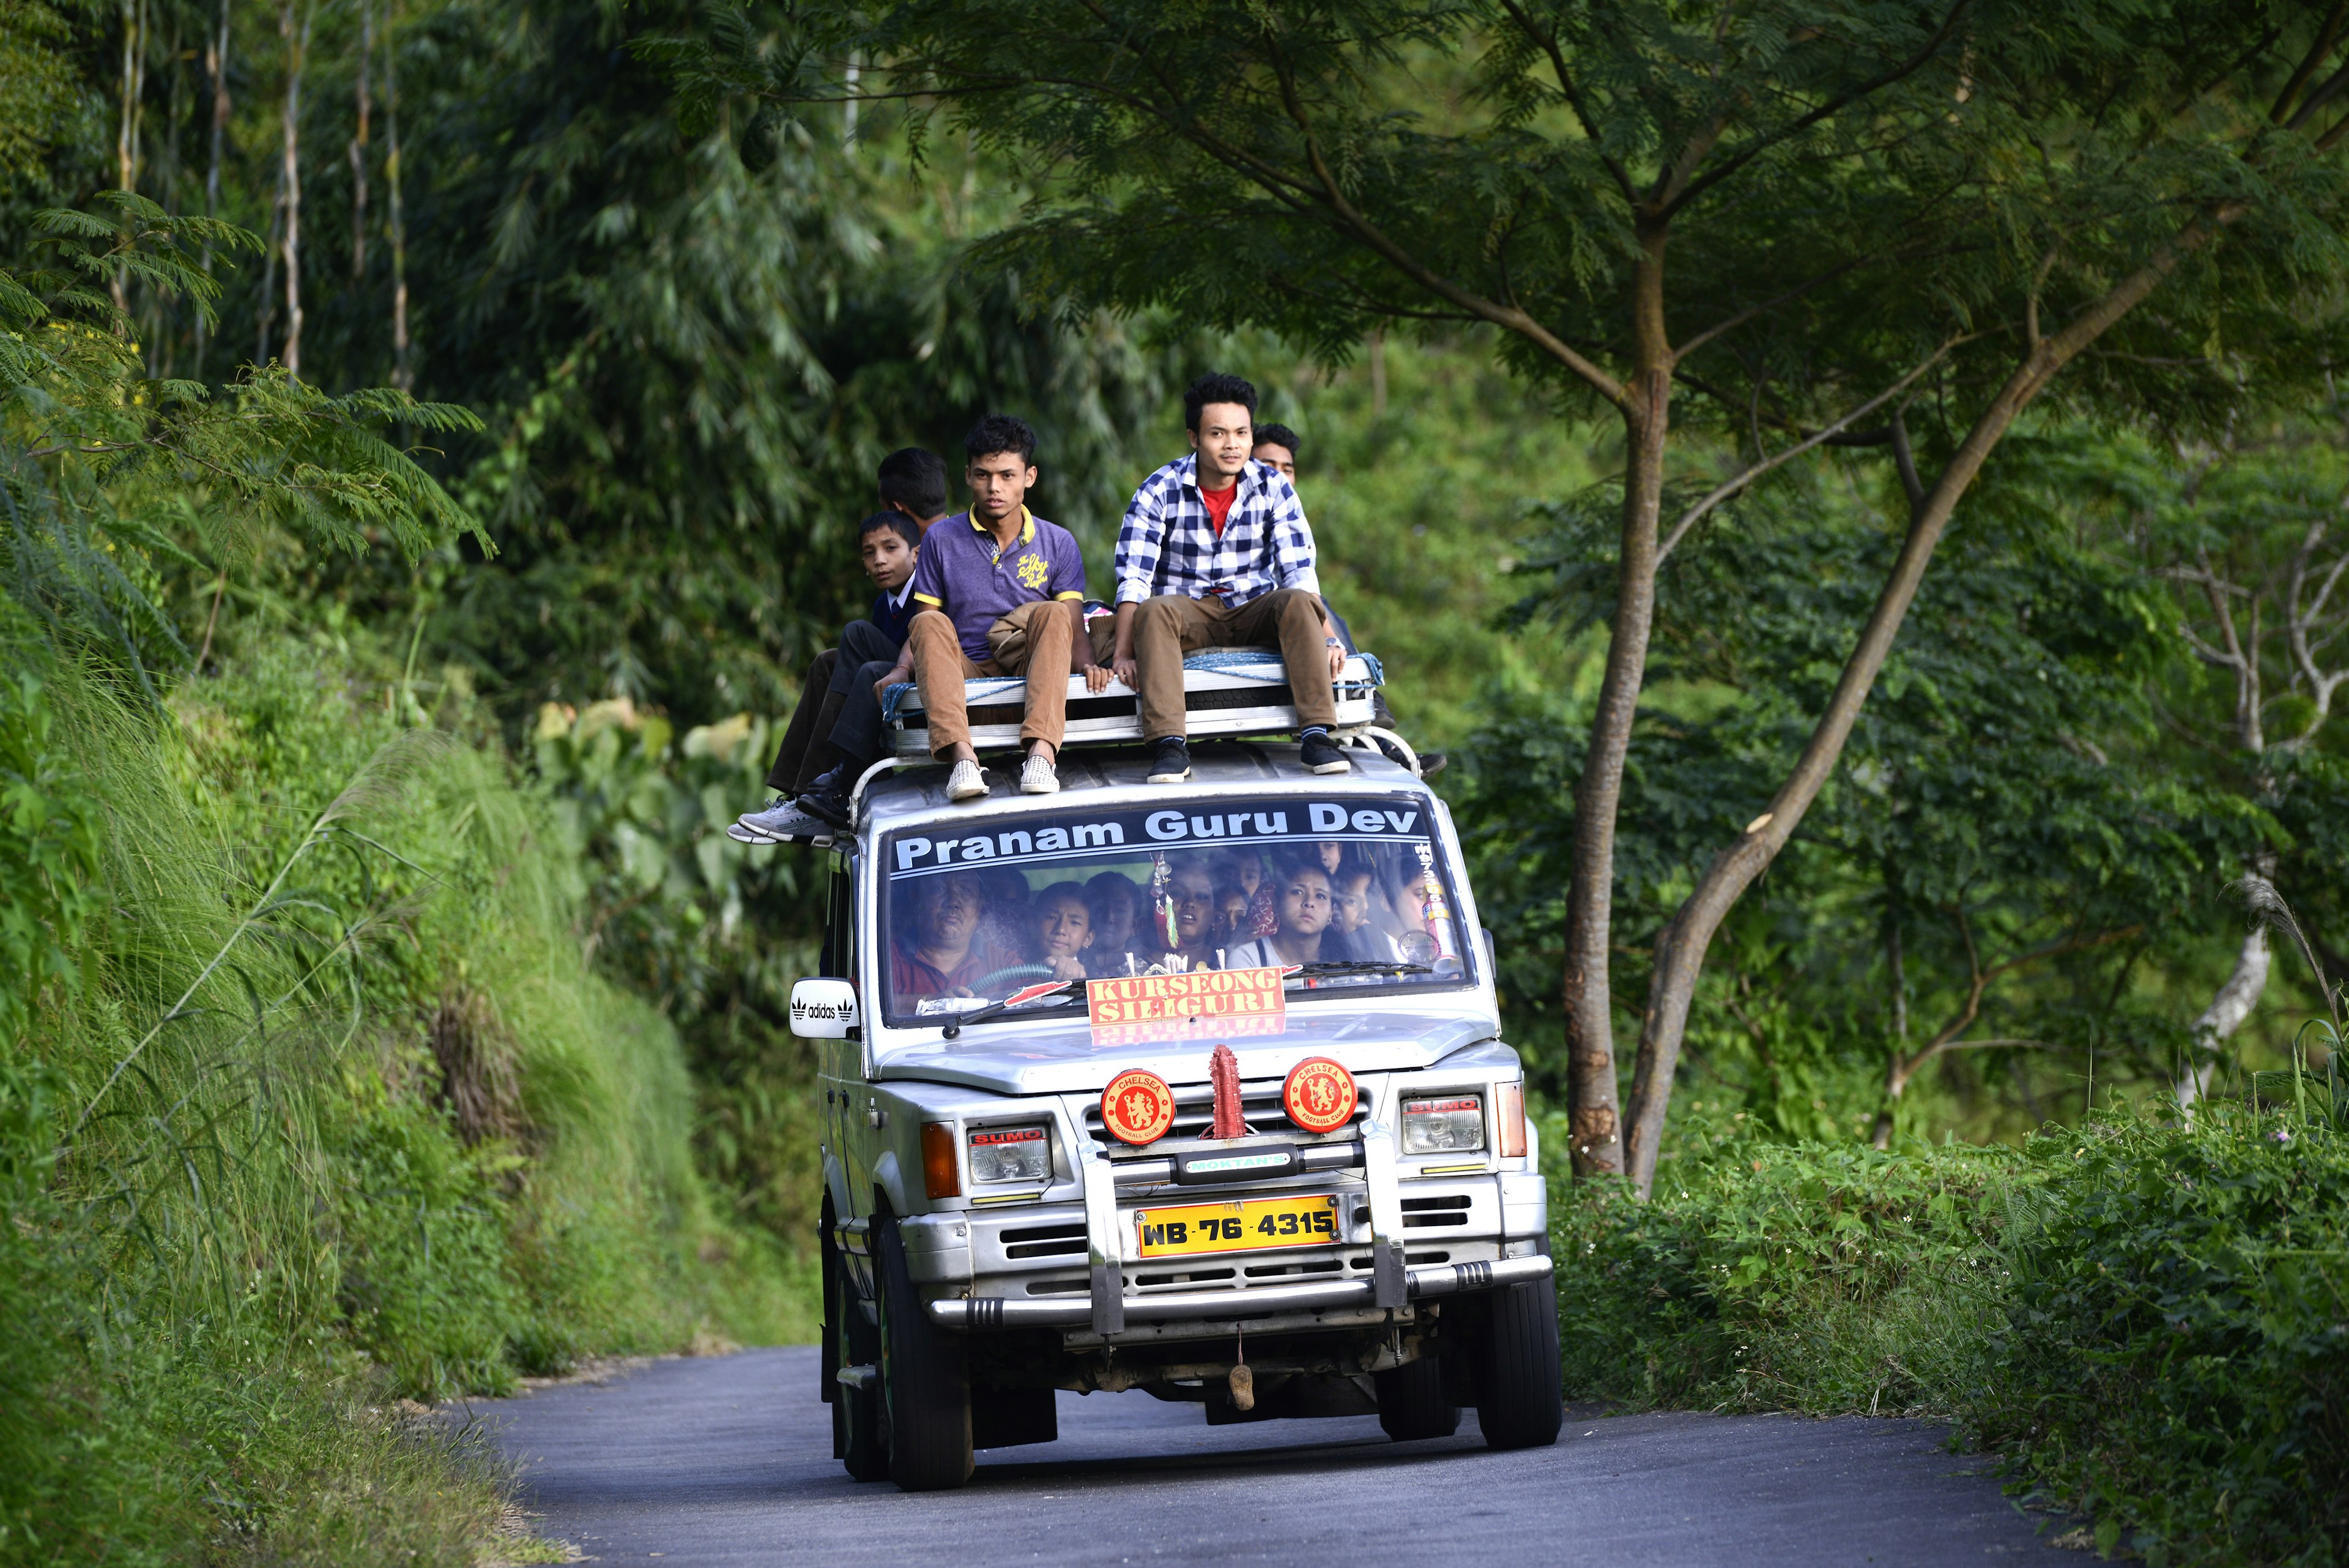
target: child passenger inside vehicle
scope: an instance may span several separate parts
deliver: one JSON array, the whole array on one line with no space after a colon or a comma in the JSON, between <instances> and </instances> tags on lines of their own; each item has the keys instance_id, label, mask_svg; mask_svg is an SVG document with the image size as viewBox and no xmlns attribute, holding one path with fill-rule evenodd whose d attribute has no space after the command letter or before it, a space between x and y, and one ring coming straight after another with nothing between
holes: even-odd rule
<instances>
[{"instance_id":1,"label":"child passenger inside vehicle","mask_svg":"<svg viewBox=\"0 0 2349 1568\"><path fill-rule=\"evenodd\" d=\"M1322 943L1326 957L1361 961L1392 961L1399 957L1393 939L1372 919L1373 872L1370 865L1358 862L1340 865L1332 887L1332 919Z\"/></svg>"},{"instance_id":2,"label":"child passenger inside vehicle","mask_svg":"<svg viewBox=\"0 0 2349 1568\"><path fill-rule=\"evenodd\" d=\"M1074 981L1087 978L1086 955L1096 940L1085 885L1070 880L1047 888L1030 905L1035 933L1034 950L1037 962L1050 970L1051 978Z\"/></svg>"},{"instance_id":3,"label":"child passenger inside vehicle","mask_svg":"<svg viewBox=\"0 0 2349 1568\"><path fill-rule=\"evenodd\" d=\"M1128 877L1114 871L1103 871L1090 878L1084 886L1094 940L1086 954L1087 972L1095 978L1132 973L1141 888Z\"/></svg>"}]
</instances>

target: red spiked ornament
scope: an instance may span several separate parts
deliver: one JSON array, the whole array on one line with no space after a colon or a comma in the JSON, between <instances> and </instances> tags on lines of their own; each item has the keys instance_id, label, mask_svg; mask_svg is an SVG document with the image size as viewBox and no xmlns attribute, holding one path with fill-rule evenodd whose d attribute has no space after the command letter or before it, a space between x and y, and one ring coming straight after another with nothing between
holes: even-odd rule
<instances>
[{"instance_id":1,"label":"red spiked ornament","mask_svg":"<svg viewBox=\"0 0 2349 1568\"><path fill-rule=\"evenodd\" d=\"M1244 1121L1241 1093L1236 1056L1227 1044L1217 1044L1211 1057L1210 1075L1214 1092L1214 1112L1210 1137L1215 1139L1237 1139L1247 1136L1247 1129Z\"/></svg>"}]
</instances>

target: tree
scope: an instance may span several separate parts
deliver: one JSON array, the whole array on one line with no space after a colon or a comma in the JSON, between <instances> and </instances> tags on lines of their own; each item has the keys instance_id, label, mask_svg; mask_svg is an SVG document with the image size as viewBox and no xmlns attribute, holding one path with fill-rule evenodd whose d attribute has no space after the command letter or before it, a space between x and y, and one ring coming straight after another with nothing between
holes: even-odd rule
<instances>
[{"instance_id":1,"label":"tree","mask_svg":"<svg viewBox=\"0 0 2349 1568\"><path fill-rule=\"evenodd\" d=\"M1512 365L1558 388L1568 417L1602 407L1620 421L1624 446L1608 661L1577 784L1562 985L1576 1168L1650 1179L1697 973L1720 920L1785 844L1829 775L1953 511L2018 416L2086 355L2069 398L2199 424L2329 355L2330 308L2301 290L2337 269L2342 7L2322 17L2263 0L2163 8L2108 0L2051 8L1972 0L1878 0L1663 6L1648 0L1295 0L1237 11L1140 0L901 0L774 57L715 50L681 67L789 100L849 94L832 61L878 60L856 93L950 116L1014 158L1046 193L997 248L1081 297L1219 324L1261 323L1340 357L1379 327L1475 320L1500 328ZM1910 503L1907 535L1805 751L1748 828L1722 851L1661 935L1643 1025L1628 1141L1618 1111L1609 978L1616 821L1653 618L1656 568L1709 509L1798 459L1840 442L1887 455ZM1709 438L1680 456L1675 423Z\"/></svg>"},{"instance_id":2,"label":"tree","mask_svg":"<svg viewBox=\"0 0 2349 1568\"><path fill-rule=\"evenodd\" d=\"M2273 813L2222 779L2178 764L2159 704L2189 661L2158 586L2079 497L2104 440L2033 434L1980 492L1922 591L1837 772L1771 872L1768 895L1734 911L1700 988L1690 1045L1709 1084L1786 1136L1890 1137L1919 1124L1910 1089L1929 1069L1970 1091L2003 1085L1998 1101L1967 1118L1976 1132L2037 1124L2054 1108L2034 1102L2050 1075L2120 1085L2169 1088L2187 1033L2166 996L2201 982L2204 921L2224 909L2223 881L2250 855L2301 850ZM1625 920L1661 927L1687 898L1705 846L1737 832L1754 800L1797 757L1900 540L1889 523L1907 500L1847 455L1812 482L1739 502L1671 558L1661 578L1651 680L1627 773L1619 854ZM1536 713L1495 725L1473 762L1460 820L1483 865L1481 908L1539 939L1557 924L1550 867L1564 860L1572 823L1557 803L1577 759L1542 744L1556 718ZM1557 509L1527 607L1585 625L1603 613L1609 573L1607 519L1573 507ZM1545 1029L1514 1033L1537 1078L1548 1076Z\"/></svg>"}]
</instances>

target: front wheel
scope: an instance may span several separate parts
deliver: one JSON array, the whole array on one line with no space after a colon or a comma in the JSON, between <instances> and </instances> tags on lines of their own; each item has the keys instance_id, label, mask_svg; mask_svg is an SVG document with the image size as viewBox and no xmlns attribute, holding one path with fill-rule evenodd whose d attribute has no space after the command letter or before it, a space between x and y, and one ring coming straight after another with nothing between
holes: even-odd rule
<instances>
[{"instance_id":1,"label":"front wheel","mask_svg":"<svg viewBox=\"0 0 2349 1568\"><path fill-rule=\"evenodd\" d=\"M1561 1370L1555 1278L1507 1286L1490 1293L1477 1411L1480 1427L1489 1447L1498 1449L1548 1446L1556 1440L1562 1423Z\"/></svg>"},{"instance_id":2,"label":"front wheel","mask_svg":"<svg viewBox=\"0 0 2349 1568\"><path fill-rule=\"evenodd\" d=\"M1401 1441L1452 1436L1457 1429L1461 1409L1445 1396L1442 1362L1431 1355L1374 1375L1380 1425L1391 1438Z\"/></svg>"},{"instance_id":3,"label":"front wheel","mask_svg":"<svg viewBox=\"0 0 2349 1568\"><path fill-rule=\"evenodd\" d=\"M930 1322L911 1280L898 1224L890 1219L874 1227L874 1257L880 1290L881 1387L887 1412L889 1475L905 1490L957 1489L968 1481L974 1470L972 1404L966 1360L960 1340Z\"/></svg>"}]
</instances>

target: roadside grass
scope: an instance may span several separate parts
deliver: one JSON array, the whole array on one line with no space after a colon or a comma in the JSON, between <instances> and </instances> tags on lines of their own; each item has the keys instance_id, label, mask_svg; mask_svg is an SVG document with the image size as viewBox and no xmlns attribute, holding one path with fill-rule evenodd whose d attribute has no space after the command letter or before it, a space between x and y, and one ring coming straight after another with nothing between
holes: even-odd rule
<instances>
[{"instance_id":1,"label":"roadside grass","mask_svg":"<svg viewBox=\"0 0 2349 1568\"><path fill-rule=\"evenodd\" d=\"M2209 1104L2190 1127L2169 1116L2120 1112L2009 1148L1944 1147L1889 1154L1846 1146L1721 1143L1666 1166L1648 1205L1588 1186L1563 1195L1555 1225L1568 1393L1642 1407L1932 1416L1952 1422L1957 1441L1999 1453L2012 1490L2091 1520L2097 1549L2159 1563L2337 1563L2349 1552L2349 1144L2326 1099L2314 1105Z\"/></svg>"},{"instance_id":2,"label":"roadside grass","mask_svg":"<svg viewBox=\"0 0 2349 1568\"><path fill-rule=\"evenodd\" d=\"M164 715L29 643L7 649L20 680L0 710L0 876L11 896L0 924L0 1562L378 1563L527 1560L545 1550L512 1531L503 1477L478 1445L402 1402L512 1389L519 1375L559 1372L578 1358L796 1336L804 1290L778 1246L728 1224L692 1166L693 1090L668 1021L590 971L581 940L581 882L544 811L494 750L394 717L332 648L285 642L180 695Z\"/></svg>"}]
</instances>

